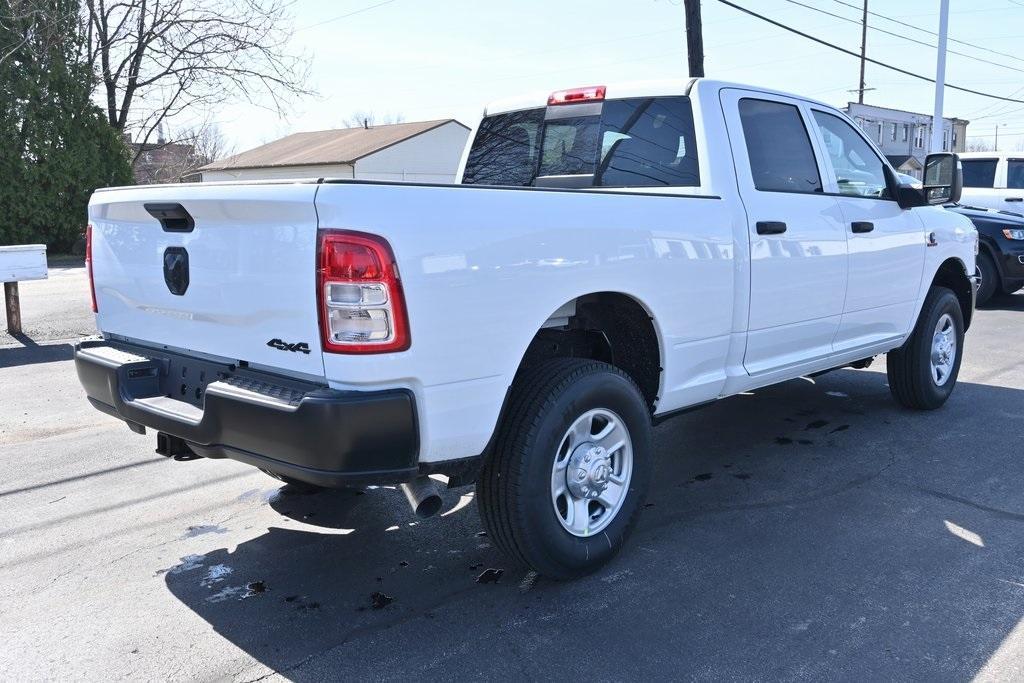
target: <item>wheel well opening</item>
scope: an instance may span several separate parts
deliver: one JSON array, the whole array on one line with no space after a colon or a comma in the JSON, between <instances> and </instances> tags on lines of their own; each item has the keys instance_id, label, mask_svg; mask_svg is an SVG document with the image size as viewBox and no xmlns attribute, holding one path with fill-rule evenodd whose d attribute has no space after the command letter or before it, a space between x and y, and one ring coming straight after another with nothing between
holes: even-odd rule
<instances>
[{"instance_id":1,"label":"wheel well opening","mask_svg":"<svg viewBox=\"0 0 1024 683\"><path fill-rule=\"evenodd\" d=\"M662 367L659 341L651 317L637 301L622 293L602 292L579 297L558 309L544 324L532 340L520 365L519 371L547 359L560 357L585 358L603 361L620 368L636 382L651 410L657 401Z\"/></svg>"},{"instance_id":2,"label":"wheel well opening","mask_svg":"<svg viewBox=\"0 0 1024 683\"><path fill-rule=\"evenodd\" d=\"M957 297L963 314L965 329L970 327L972 311L973 284L967 274L964 265L957 258L951 258L943 262L937 271L932 283L932 287L941 286L952 290Z\"/></svg>"}]
</instances>

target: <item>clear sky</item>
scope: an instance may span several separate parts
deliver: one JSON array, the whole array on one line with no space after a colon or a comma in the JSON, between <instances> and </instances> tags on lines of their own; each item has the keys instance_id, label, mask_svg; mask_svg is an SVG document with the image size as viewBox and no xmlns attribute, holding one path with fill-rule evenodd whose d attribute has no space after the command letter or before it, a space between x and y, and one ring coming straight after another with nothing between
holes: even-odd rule
<instances>
[{"instance_id":1,"label":"clear sky","mask_svg":"<svg viewBox=\"0 0 1024 683\"><path fill-rule=\"evenodd\" d=\"M296 0L294 48L311 58L311 84L320 97L297 100L285 118L249 104L229 104L213 114L222 132L238 152L292 132L338 127L356 110L369 110L379 115L400 114L408 121L452 117L471 124L488 101L522 93L629 80L685 77L687 73L682 0L521 0L501 3L484 0ZM806 40L741 13L714 0L703 0L706 73L711 77L788 90L839 105L856 98L859 60ZM948 55L947 82L1024 101L1024 0L951 0L950 37L973 45L951 42L949 48L978 58ZM909 40L935 45L940 0L870 0L869 9L922 30L871 16L868 24L893 35L869 28L868 56L934 78L936 49ZM733 0L738 4L855 51L860 51L860 0L799 0L803 4L851 19L846 21L785 0ZM985 136L991 141L998 124L1000 149L1024 147L1024 106L947 90L944 114L969 119L968 137ZM933 106L933 85L868 64L866 103L930 113Z\"/></svg>"}]
</instances>

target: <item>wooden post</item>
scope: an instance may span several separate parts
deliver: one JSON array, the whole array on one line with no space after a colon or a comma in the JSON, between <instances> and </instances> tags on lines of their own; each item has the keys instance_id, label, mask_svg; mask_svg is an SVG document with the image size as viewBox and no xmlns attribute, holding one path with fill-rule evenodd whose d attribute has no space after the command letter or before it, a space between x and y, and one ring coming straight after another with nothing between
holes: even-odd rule
<instances>
[{"instance_id":1,"label":"wooden post","mask_svg":"<svg viewBox=\"0 0 1024 683\"><path fill-rule=\"evenodd\" d=\"M704 77L704 62L700 0L684 0L689 73L689 77Z\"/></svg>"},{"instance_id":2,"label":"wooden post","mask_svg":"<svg viewBox=\"0 0 1024 683\"><path fill-rule=\"evenodd\" d=\"M12 335L21 334L22 329L18 286L18 282L4 282L5 305L8 333Z\"/></svg>"}]
</instances>

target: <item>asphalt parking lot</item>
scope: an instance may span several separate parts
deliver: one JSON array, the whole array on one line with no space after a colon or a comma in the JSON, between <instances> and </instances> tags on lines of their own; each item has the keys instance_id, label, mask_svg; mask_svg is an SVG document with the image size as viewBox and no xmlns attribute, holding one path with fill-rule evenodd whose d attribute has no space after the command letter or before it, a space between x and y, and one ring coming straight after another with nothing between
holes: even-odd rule
<instances>
[{"instance_id":1,"label":"asphalt parking lot","mask_svg":"<svg viewBox=\"0 0 1024 683\"><path fill-rule=\"evenodd\" d=\"M902 410L889 398L882 359L865 371L844 370L739 396L667 422L656 430L658 466L648 507L624 553L600 572L576 583L550 583L506 562L487 542L469 488L446 492L444 516L417 523L399 493L384 488L299 495L250 467L228 461L173 462L153 454L155 436L142 437L88 406L76 380L67 339L91 327L82 269L69 269L48 281L22 284L26 338L0 338L0 668L9 680L82 679L254 680L274 676L292 680L415 678L548 679L556 676L602 680L657 678L713 680L1020 680L1024 675L1024 376L1020 349L1024 296L1005 297L975 316L957 389L944 409L927 414ZM485 569L505 570L495 584L475 581Z\"/></svg>"}]
</instances>

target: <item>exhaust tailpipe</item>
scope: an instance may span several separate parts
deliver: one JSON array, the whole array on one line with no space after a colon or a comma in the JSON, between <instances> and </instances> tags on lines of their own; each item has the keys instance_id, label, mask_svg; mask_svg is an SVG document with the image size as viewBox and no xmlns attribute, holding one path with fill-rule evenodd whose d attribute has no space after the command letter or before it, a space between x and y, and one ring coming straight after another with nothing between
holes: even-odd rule
<instances>
[{"instance_id":1,"label":"exhaust tailpipe","mask_svg":"<svg viewBox=\"0 0 1024 683\"><path fill-rule=\"evenodd\" d=\"M443 505L442 499L435 483L428 476L420 476L409 482L399 484L400 488L405 495L414 513L421 518L428 518L438 513Z\"/></svg>"}]
</instances>

